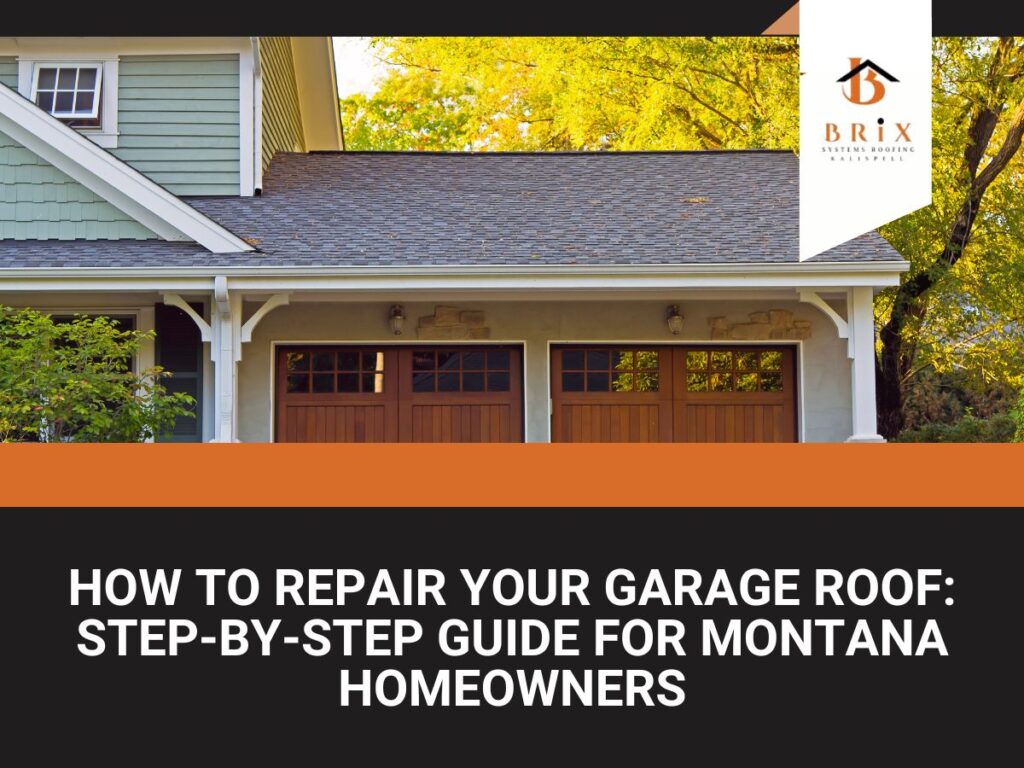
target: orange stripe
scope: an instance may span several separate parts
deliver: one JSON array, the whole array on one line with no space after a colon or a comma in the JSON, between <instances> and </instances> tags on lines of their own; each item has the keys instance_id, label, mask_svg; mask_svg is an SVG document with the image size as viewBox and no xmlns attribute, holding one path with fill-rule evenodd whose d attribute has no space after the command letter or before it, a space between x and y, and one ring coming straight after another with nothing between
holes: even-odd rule
<instances>
[{"instance_id":1,"label":"orange stripe","mask_svg":"<svg viewBox=\"0 0 1024 768\"><path fill-rule=\"evenodd\" d=\"M15 506L247 506L306 505L412 506L543 505L567 506L666 505L718 506L901 505L931 506L1024 505L1020 469L1024 464L1024 445L569 445L547 444L517 445L184 445L0 445L0 504Z\"/></svg>"}]
</instances>

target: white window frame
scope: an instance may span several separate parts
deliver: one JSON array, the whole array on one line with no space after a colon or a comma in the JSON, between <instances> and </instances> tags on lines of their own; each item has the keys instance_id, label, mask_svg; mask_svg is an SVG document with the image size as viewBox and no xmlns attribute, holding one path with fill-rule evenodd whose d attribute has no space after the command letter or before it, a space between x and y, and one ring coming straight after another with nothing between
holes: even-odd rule
<instances>
[{"instance_id":1,"label":"white window frame","mask_svg":"<svg viewBox=\"0 0 1024 768\"><path fill-rule=\"evenodd\" d=\"M28 59L19 57L18 89L21 95L34 104L40 70L44 68L75 67L95 67L99 70L98 79L99 98L94 105L98 111L100 126L76 126L74 129L104 149L113 149L118 147L118 58L61 58L59 55ZM53 117L64 120L72 119L76 116L58 114Z\"/></svg>"},{"instance_id":2,"label":"white window frame","mask_svg":"<svg viewBox=\"0 0 1024 768\"><path fill-rule=\"evenodd\" d=\"M98 119L101 115L101 102L103 90L103 62L56 62L52 63L36 62L34 69L31 96L33 103L37 103L40 76L43 69L56 69L54 88L50 89L54 95L54 109L49 111L52 116L62 120L89 119ZM62 69L71 69L76 70L76 85L72 90L76 98L79 91L77 84L77 80L82 69L89 69L96 72L96 80L92 90L94 97L90 113L70 112L57 112L56 107L56 95L59 89L59 74Z\"/></svg>"}]
</instances>

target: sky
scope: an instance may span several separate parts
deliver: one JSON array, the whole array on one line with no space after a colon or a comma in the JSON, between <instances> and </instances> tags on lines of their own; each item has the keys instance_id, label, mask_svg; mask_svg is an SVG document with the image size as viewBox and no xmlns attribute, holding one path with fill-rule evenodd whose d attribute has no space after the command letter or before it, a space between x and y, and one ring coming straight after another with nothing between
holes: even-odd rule
<instances>
[{"instance_id":1,"label":"sky","mask_svg":"<svg viewBox=\"0 0 1024 768\"><path fill-rule=\"evenodd\" d=\"M387 67L374 56L370 49L368 37L333 37L339 96L343 98L358 93L370 95L377 90L376 80L383 74Z\"/></svg>"}]
</instances>

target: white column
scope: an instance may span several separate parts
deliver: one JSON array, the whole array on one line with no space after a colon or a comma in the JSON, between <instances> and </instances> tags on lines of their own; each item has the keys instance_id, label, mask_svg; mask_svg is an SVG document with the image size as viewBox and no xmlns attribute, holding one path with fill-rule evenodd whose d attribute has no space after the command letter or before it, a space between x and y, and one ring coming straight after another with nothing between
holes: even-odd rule
<instances>
[{"instance_id":1,"label":"white column","mask_svg":"<svg viewBox=\"0 0 1024 768\"><path fill-rule=\"evenodd\" d=\"M136 358L136 373L139 374L155 366L155 344L153 339L148 339L140 343ZM155 305L140 307L137 317L137 330L141 332L149 332L155 330ZM145 442L155 442L152 437Z\"/></svg>"},{"instance_id":2,"label":"white column","mask_svg":"<svg viewBox=\"0 0 1024 768\"><path fill-rule=\"evenodd\" d=\"M212 357L214 362L215 416L215 442L235 442L237 430L237 362L240 356L240 330L241 296L229 295L226 277L216 277L215 281L212 319L213 341Z\"/></svg>"},{"instance_id":3,"label":"white column","mask_svg":"<svg viewBox=\"0 0 1024 768\"><path fill-rule=\"evenodd\" d=\"M148 339L140 344L137 357L138 373L155 366L155 345L153 339ZM137 331L148 332L155 330L155 305L140 307L138 314L138 322Z\"/></svg>"},{"instance_id":4,"label":"white column","mask_svg":"<svg viewBox=\"0 0 1024 768\"><path fill-rule=\"evenodd\" d=\"M199 328L202 340L210 345L210 359L213 369L213 442L238 442L238 365L242 358L242 344L251 341L254 328L266 314L289 303L289 294L275 294L269 297L253 314L246 323L242 325L243 298L240 293L229 293L227 277L217 276L214 281L211 322L207 323L178 294L164 293L164 302L183 310ZM204 392L210 377L204 360ZM204 427L204 440L208 431Z\"/></svg>"},{"instance_id":5,"label":"white column","mask_svg":"<svg viewBox=\"0 0 1024 768\"><path fill-rule=\"evenodd\" d=\"M853 434L846 442L885 442L884 438L878 434L875 377L875 346L873 300L873 289L869 287L855 287L850 289L848 301L848 320L850 335L851 366L852 418Z\"/></svg>"}]
</instances>

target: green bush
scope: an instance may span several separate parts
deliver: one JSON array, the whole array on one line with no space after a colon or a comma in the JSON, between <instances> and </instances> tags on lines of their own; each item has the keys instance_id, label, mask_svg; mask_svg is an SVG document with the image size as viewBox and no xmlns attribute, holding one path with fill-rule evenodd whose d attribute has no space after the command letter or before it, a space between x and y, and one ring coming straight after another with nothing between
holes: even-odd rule
<instances>
[{"instance_id":1,"label":"green bush","mask_svg":"<svg viewBox=\"0 0 1024 768\"><path fill-rule=\"evenodd\" d=\"M1017 405L1011 412L1011 417L1014 421L1015 425L1015 433L1014 440L1017 442L1024 442L1024 389L1022 389L1018 401Z\"/></svg>"},{"instance_id":2,"label":"green bush","mask_svg":"<svg viewBox=\"0 0 1024 768\"><path fill-rule=\"evenodd\" d=\"M178 417L192 415L193 398L182 393L168 393L160 381L170 375L157 366L136 374L130 365L142 342L153 339L153 332L125 331L109 318L78 315L68 322L55 321L50 315L29 309L15 310L0 306L0 442L139 442L169 433Z\"/></svg>"},{"instance_id":3,"label":"green bush","mask_svg":"<svg viewBox=\"0 0 1024 768\"><path fill-rule=\"evenodd\" d=\"M899 435L897 442L912 443L1001 443L1013 441L1015 434L1020 435L1020 425L1010 413L997 414L984 419L979 418L968 412L962 418L953 423L931 423L914 430L906 430Z\"/></svg>"}]
</instances>

